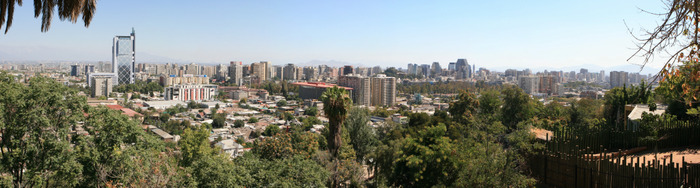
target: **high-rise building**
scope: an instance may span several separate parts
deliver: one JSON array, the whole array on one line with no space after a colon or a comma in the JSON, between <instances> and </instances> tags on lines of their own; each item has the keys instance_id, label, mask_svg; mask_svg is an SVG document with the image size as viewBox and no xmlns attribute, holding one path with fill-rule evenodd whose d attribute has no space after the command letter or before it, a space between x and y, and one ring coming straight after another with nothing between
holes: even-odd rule
<instances>
[{"instance_id":1,"label":"high-rise building","mask_svg":"<svg viewBox=\"0 0 700 188\"><path fill-rule=\"evenodd\" d=\"M208 66L204 65L199 67L201 70L200 75L207 75L207 77L211 77L210 78L215 76L217 70L215 66Z\"/></svg>"},{"instance_id":2,"label":"high-rise building","mask_svg":"<svg viewBox=\"0 0 700 188\"><path fill-rule=\"evenodd\" d=\"M215 77L216 75L217 80L225 80L225 79L228 75L228 66L224 64L220 64L216 66L216 72Z\"/></svg>"},{"instance_id":3,"label":"high-rise building","mask_svg":"<svg viewBox=\"0 0 700 188\"><path fill-rule=\"evenodd\" d=\"M353 74L354 72L353 66L347 65L342 68L343 71L342 72L341 71L342 75L346 75Z\"/></svg>"},{"instance_id":4,"label":"high-rise building","mask_svg":"<svg viewBox=\"0 0 700 188\"><path fill-rule=\"evenodd\" d=\"M297 74L296 76L297 80L301 80L304 79L305 76L304 75L303 67L296 67L296 74Z\"/></svg>"},{"instance_id":5,"label":"high-rise building","mask_svg":"<svg viewBox=\"0 0 700 188\"><path fill-rule=\"evenodd\" d=\"M95 71L95 66L93 65L85 65L84 68L84 75L86 76L90 74L90 73L94 73Z\"/></svg>"},{"instance_id":6,"label":"high-rise building","mask_svg":"<svg viewBox=\"0 0 700 188\"><path fill-rule=\"evenodd\" d=\"M370 79L371 85L371 106L393 106L396 102L396 81L394 77L388 77L383 74L379 74Z\"/></svg>"},{"instance_id":7,"label":"high-rise building","mask_svg":"<svg viewBox=\"0 0 700 188\"><path fill-rule=\"evenodd\" d=\"M318 75L318 70L317 72L316 67L308 66L303 68L304 75L304 79L308 81L312 81L317 79Z\"/></svg>"},{"instance_id":8,"label":"high-rise building","mask_svg":"<svg viewBox=\"0 0 700 188\"><path fill-rule=\"evenodd\" d=\"M287 64L283 69L283 79L286 80L297 80L297 70L295 66L296 65L289 63L291 64Z\"/></svg>"},{"instance_id":9,"label":"high-rise building","mask_svg":"<svg viewBox=\"0 0 700 188\"><path fill-rule=\"evenodd\" d=\"M184 70L184 73L187 74L197 75L201 74L200 71L200 66L194 63L191 63L191 64L183 66Z\"/></svg>"},{"instance_id":10,"label":"high-rise building","mask_svg":"<svg viewBox=\"0 0 700 188\"><path fill-rule=\"evenodd\" d=\"M622 87L626 85L628 80L628 72L620 71L611 71L610 74L610 84L611 88L620 87Z\"/></svg>"},{"instance_id":11,"label":"high-rise building","mask_svg":"<svg viewBox=\"0 0 700 188\"><path fill-rule=\"evenodd\" d=\"M263 76L261 80L266 80L271 79L270 64L268 61L261 61L258 63L262 64L263 68L262 67L263 75Z\"/></svg>"},{"instance_id":12,"label":"high-rise building","mask_svg":"<svg viewBox=\"0 0 700 188\"><path fill-rule=\"evenodd\" d=\"M519 77L518 78L518 85L525 93L530 94L534 94L538 92L540 83L539 85L540 78L536 76L521 76Z\"/></svg>"},{"instance_id":13,"label":"high-rise building","mask_svg":"<svg viewBox=\"0 0 700 188\"><path fill-rule=\"evenodd\" d=\"M274 73L274 77L279 79L283 79L284 69L284 67L280 66L273 66L271 71L272 72ZM272 71L273 70L275 71Z\"/></svg>"},{"instance_id":14,"label":"high-rise building","mask_svg":"<svg viewBox=\"0 0 700 188\"><path fill-rule=\"evenodd\" d=\"M450 62L448 65L448 71L453 71L456 69L455 65L457 64L454 62Z\"/></svg>"},{"instance_id":15,"label":"high-rise building","mask_svg":"<svg viewBox=\"0 0 700 188\"><path fill-rule=\"evenodd\" d=\"M423 78L428 78L432 76L431 74L431 70L430 65L426 64L423 64L419 67L421 67L421 72L419 73L425 77Z\"/></svg>"},{"instance_id":16,"label":"high-rise building","mask_svg":"<svg viewBox=\"0 0 700 188\"><path fill-rule=\"evenodd\" d=\"M442 73L442 69L439 63L440 62L433 62L431 69L432 69L431 71L435 74L434 77L436 77L436 75L440 75Z\"/></svg>"},{"instance_id":17,"label":"high-rise building","mask_svg":"<svg viewBox=\"0 0 700 188\"><path fill-rule=\"evenodd\" d=\"M71 65L70 77L71 76L78 76L79 72L79 65Z\"/></svg>"},{"instance_id":18,"label":"high-rise building","mask_svg":"<svg viewBox=\"0 0 700 188\"><path fill-rule=\"evenodd\" d=\"M90 87L91 91L91 97L96 98L94 97L103 96L110 96L108 95L112 92L113 86L113 77L110 75L106 76L93 76L89 79L91 79L91 83Z\"/></svg>"},{"instance_id":19,"label":"high-rise building","mask_svg":"<svg viewBox=\"0 0 700 188\"><path fill-rule=\"evenodd\" d=\"M551 96L552 95L557 95L558 93L558 87L557 89L558 81L558 77L551 75L540 75L539 77L539 81L538 92L541 93L545 93Z\"/></svg>"},{"instance_id":20,"label":"high-rise building","mask_svg":"<svg viewBox=\"0 0 700 188\"><path fill-rule=\"evenodd\" d=\"M108 62L104 62L100 61L101 62L98 62L97 72L112 72L110 64Z\"/></svg>"},{"instance_id":21,"label":"high-rise building","mask_svg":"<svg viewBox=\"0 0 700 188\"><path fill-rule=\"evenodd\" d=\"M418 70L420 69L418 65L419 64L413 64L409 63L407 69L407 74L412 75L416 75L421 73L422 72Z\"/></svg>"},{"instance_id":22,"label":"high-rise building","mask_svg":"<svg viewBox=\"0 0 700 188\"><path fill-rule=\"evenodd\" d=\"M267 63L260 62L258 63L252 63L251 66L252 75L253 75L257 76L259 80L266 80L267 72Z\"/></svg>"},{"instance_id":23,"label":"high-rise building","mask_svg":"<svg viewBox=\"0 0 700 188\"><path fill-rule=\"evenodd\" d=\"M229 77L230 81L236 85L241 85L243 76L243 71L242 62L238 61L231 61L230 64L228 74L229 72Z\"/></svg>"},{"instance_id":24,"label":"high-rise building","mask_svg":"<svg viewBox=\"0 0 700 188\"><path fill-rule=\"evenodd\" d=\"M371 95L370 78L358 75L352 74L344 75L339 77L338 84L341 86L353 88L353 92L351 97L354 103L358 105L363 105L367 106L371 105Z\"/></svg>"},{"instance_id":25,"label":"high-rise building","mask_svg":"<svg viewBox=\"0 0 700 188\"><path fill-rule=\"evenodd\" d=\"M471 71L472 67L469 65L466 59L458 59L455 66L456 75L456 79L464 79L471 78Z\"/></svg>"},{"instance_id":26,"label":"high-rise building","mask_svg":"<svg viewBox=\"0 0 700 188\"><path fill-rule=\"evenodd\" d=\"M113 65L113 70L116 75L118 80L117 83L120 84L129 84L134 83L135 54L135 32L132 27L132 32L130 36L115 36L113 39L112 59Z\"/></svg>"}]
</instances>

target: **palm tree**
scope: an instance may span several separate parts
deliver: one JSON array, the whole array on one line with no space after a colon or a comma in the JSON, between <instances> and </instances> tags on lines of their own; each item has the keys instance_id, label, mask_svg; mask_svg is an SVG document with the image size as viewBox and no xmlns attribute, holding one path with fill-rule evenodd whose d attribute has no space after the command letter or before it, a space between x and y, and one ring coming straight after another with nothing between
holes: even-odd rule
<instances>
[{"instance_id":1,"label":"palm tree","mask_svg":"<svg viewBox=\"0 0 700 188\"><path fill-rule=\"evenodd\" d=\"M336 86L327 89L320 98L324 105L323 108L324 111L329 120L329 134L327 138L328 145L329 151L333 157L337 158L338 154L338 150L341 144L341 126L347 115L348 109L352 102L348 95L348 93L345 89Z\"/></svg>"},{"instance_id":2,"label":"palm tree","mask_svg":"<svg viewBox=\"0 0 700 188\"><path fill-rule=\"evenodd\" d=\"M337 159L338 157L339 149L341 145L341 131L343 122L345 119L348 112L348 108L352 102L348 95L348 93L345 89L336 86L327 89L320 98L324 105L323 109L329 120L329 134L327 137L327 144L331 155L334 160L333 171L333 175L331 187L339 187L338 169L339 163Z\"/></svg>"},{"instance_id":3,"label":"palm tree","mask_svg":"<svg viewBox=\"0 0 700 188\"><path fill-rule=\"evenodd\" d=\"M97 0L34 0L34 9L35 7L34 15L36 19L41 15L42 22L41 31L45 32L49 30L50 24L53 16L54 8L57 7L59 19L64 20L69 20L73 23L76 23L81 16L85 26L88 27L95 13ZM5 31L6 34L12 24L15 4L16 5L22 6L22 0L0 0L0 29L7 19Z\"/></svg>"}]
</instances>

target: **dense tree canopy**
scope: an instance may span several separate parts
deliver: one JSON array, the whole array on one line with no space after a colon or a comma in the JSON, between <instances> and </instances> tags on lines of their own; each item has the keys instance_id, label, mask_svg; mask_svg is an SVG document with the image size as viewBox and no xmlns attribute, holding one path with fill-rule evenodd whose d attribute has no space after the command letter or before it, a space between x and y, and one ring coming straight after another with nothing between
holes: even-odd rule
<instances>
[{"instance_id":1,"label":"dense tree canopy","mask_svg":"<svg viewBox=\"0 0 700 188\"><path fill-rule=\"evenodd\" d=\"M83 113L86 109L85 98L77 95L77 91L68 88L57 82L45 77L34 77L29 80L29 85L25 85L15 81L14 77L3 72L0 77L0 174L7 173L11 175L14 187L53 186L72 186L79 182L74 180L81 173L80 168L70 148L69 129L79 121L84 120ZM63 179L68 181L47 181L53 179Z\"/></svg>"}]
</instances>

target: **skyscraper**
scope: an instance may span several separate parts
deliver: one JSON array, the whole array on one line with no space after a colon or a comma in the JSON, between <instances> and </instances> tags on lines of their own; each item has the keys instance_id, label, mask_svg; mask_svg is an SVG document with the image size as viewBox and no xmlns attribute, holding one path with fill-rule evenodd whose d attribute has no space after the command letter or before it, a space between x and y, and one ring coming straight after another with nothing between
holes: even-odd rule
<instances>
[{"instance_id":1,"label":"skyscraper","mask_svg":"<svg viewBox=\"0 0 700 188\"><path fill-rule=\"evenodd\" d=\"M431 70L430 68L431 66L427 64L423 64L419 67L421 67L421 72L419 72L419 74L424 76L424 78L428 78L431 77Z\"/></svg>"},{"instance_id":2,"label":"skyscraper","mask_svg":"<svg viewBox=\"0 0 700 188\"><path fill-rule=\"evenodd\" d=\"M71 65L71 69L70 76L78 76L79 72L79 65Z\"/></svg>"},{"instance_id":3,"label":"skyscraper","mask_svg":"<svg viewBox=\"0 0 700 188\"><path fill-rule=\"evenodd\" d=\"M84 70L85 76L86 76L91 73L95 72L95 66L93 65L86 65L84 66Z\"/></svg>"},{"instance_id":4,"label":"skyscraper","mask_svg":"<svg viewBox=\"0 0 700 188\"><path fill-rule=\"evenodd\" d=\"M436 75L432 75L435 77L437 75L440 75L442 73L442 69L439 63L440 62L433 62L432 66L431 68L433 73L436 74Z\"/></svg>"},{"instance_id":5,"label":"skyscraper","mask_svg":"<svg viewBox=\"0 0 700 188\"><path fill-rule=\"evenodd\" d=\"M620 87L622 87L626 85L628 81L628 72L622 71L611 71L610 74L610 84L611 88Z\"/></svg>"},{"instance_id":6,"label":"skyscraper","mask_svg":"<svg viewBox=\"0 0 700 188\"><path fill-rule=\"evenodd\" d=\"M297 80L297 74L296 72L297 70L295 65L290 63L291 64L287 64L283 69L283 72L282 77L283 75L283 80Z\"/></svg>"},{"instance_id":7,"label":"skyscraper","mask_svg":"<svg viewBox=\"0 0 700 188\"><path fill-rule=\"evenodd\" d=\"M184 72L186 74L198 75L201 74L200 71L200 66L194 63L191 63L191 64L183 66Z\"/></svg>"},{"instance_id":8,"label":"skyscraper","mask_svg":"<svg viewBox=\"0 0 700 188\"><path fill-rule=\"evenodd\" d=\"M346 74L348 75L343 75L339 77L338 85L353 88L352 96L351 97L354 103L358 105L362 105L369 106L370 104L371 89L370 86L370 78L358 75L352 74Z\"/></svg>"},{"instance_id":9,"label":"skyscraper","mask_svg":"<svg viewBox=\"0 0 700 188\"><path fill-rule=\"evenodd\" d=\"M393 106L396 102L396 81L394 77L388 77L383 74L377 74L376 77L371 77L371 106Z\"/></svg>"},{"instance_id":10,"label":"skyscraper","mask_svg":"<svg viewBox=\"0 0 700 188\"><path fill-rule=\"evenodd\" d=\"M263 79L261 80L266 80L271 79L272 75L271 74L270 67L270 63L267 61L260 61L259 63L263 65Z\"/></svg>"},{"instance_id":11,"label":"skyscraper","mask_svg":"<svg viewBox=\"0 0 700 188\"><path fill-rule=\"evenodd\" d=\"M135 52L135 32L132 27L132 32L130 36L115 36L113 39L112 58L113 66L113 70L116 74L118 80L118 84L129 84L134 83Z\"/></svg>"},{"instance_id":12,"label":"skyscraper","mask_svg":"<svg viewBox=\"0 0 700 188\"><path fill-rule=\"evenodd\" d=\"M458 59L456 63L455 68L457 75L456 74L456 79L463 79L470 78L471 76L471 70L472 68L468 63L466 59Z\"/></svg>"},{"instance_id":13,"label":"skyscraper","mask_svg":"<svg viewBox=\"0 0 700 188\"><path fill-rule=\"evenodd\" d=\"M243 77L243 71L242 62L232 61L231 60L228 73L229 75L230 81L236 85L241 85L241 81Z\"/></svg>"},{"instance_id":14,"label":"skyscraper","mask_svg":"<svg viewBox=\"0 0 700 188\"><path fill-rule=\"evenodd\" d=\"M346 75L353 74L355 73L353 67L354 66L347 65L343 67L342 75Z\"/></svg>"},{"instance_id":15,"label":"skyscraper","mask_svg":"<svg viewBox=\"0 0 700 188\"><path fill-rule=\"evenodd\" d=\"M253 63L251 64L252 74L253 75L257 76L260 80L266 80L267 72L267 62L261 62L257 63Z\"/></svg>"}]
</instances>

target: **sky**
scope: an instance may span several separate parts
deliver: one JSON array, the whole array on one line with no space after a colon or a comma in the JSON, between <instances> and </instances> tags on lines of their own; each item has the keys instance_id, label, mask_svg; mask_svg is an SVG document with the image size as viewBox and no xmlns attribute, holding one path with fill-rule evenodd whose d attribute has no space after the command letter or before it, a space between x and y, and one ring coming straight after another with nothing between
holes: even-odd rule
<instances>
[{"instance_id":1,"label":"sky","mask_svg":"<svg viewBox=\"0 0 700 188\"><path fill-rule=\"evenodd\" d=\"M643 63L641 58L627 59L634 53L635 41L628 28L640 35L642 29L652 29L661 18L641 11L662 12L665 4L659 0L599 0L577 1L546 0L534 1L462 1L363 0L343 1L311 0L305 1L279 0L218 0L196 1L162 0L130 0L102 1L97 2L97 10L89 27L84 27L81 20L74 24L54 17L49 32L40 32L40 20L33 17L33 2L25 2L24 6L16 8L13 25L7 34L0 34L0 61L22 61L27 60L48 61L111 61L112 38L116 35L128 35L133 27L136 32L136 63L164 62L226 63L230 61L242 61L246 63L269 61L273 64L302 64L330 62L369 66L404 67L409 63L428 64L439 61L443 67L459 58L466 58L469 63L481 67L497 69L526 67L552 69L568 67L614 67ZM649 66L660 67L663 59L662 54Z\"/></svg>"}]
</instances>

